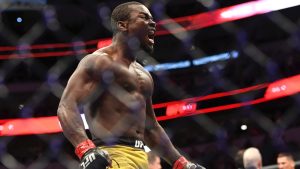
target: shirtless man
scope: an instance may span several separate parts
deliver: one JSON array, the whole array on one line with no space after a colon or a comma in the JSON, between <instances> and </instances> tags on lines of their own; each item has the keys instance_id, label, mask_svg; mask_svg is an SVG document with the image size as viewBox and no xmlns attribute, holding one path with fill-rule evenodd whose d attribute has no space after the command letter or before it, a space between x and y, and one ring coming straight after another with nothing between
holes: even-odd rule
<instances>
[{"instance_id":1,"label":"shirtless man","mask_svg":"<svg viewBox=\"0 0 300 169\"><path fill-rule=\"evenodd\" d=\"M149 10L142 4L137 2L128 2L118 6L112 11L111 21L113 33L112 45L100 49L82 59L74 72L70 78L61 98L58 110L58 115L65 137L72 143L75 148L75 152L81 161L80 166L87 169L121 168L126 169L148 169L147 155L143 149L144 143L176 169L203 169L200 165L192 163L185 158L175 149L167 135L157 121L152 106L153 80L151 76L140 64L136 62L136 56L128 42L133 39L136 43L134 49L139 48L150 53L153 49L155 29L156 25ZM92 140L88 139L79 111L79 107L83 107L87 122L92 136Z\"/></svg>"},{"instance_id":2,"label":"shirtless man","mask_svg":"<svg viewBox=\"0 0 300 169\"><path fill-rule=\"evenodd\" d=\"M277 157L277 161L278 169L295 169L295 162L292 154L288 153L279 153Z\"/></svg>"}]
</instances>

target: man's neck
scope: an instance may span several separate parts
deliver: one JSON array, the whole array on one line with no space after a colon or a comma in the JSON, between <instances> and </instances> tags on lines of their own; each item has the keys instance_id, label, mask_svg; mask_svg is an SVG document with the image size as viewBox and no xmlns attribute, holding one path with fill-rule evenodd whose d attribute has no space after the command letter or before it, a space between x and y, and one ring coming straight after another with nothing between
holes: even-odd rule
<instances>
[{"instance_id":1,"label":"man's neck","mask_svg":"<svg viewBox=\"0 0 300 169\"><path fill-rule=\"evenodd\" d=\"M126 39L124 37L116 36L115 38L114 36L111 46L114 52L116 57L119 59L123 60L129 63L135 62L136 60L136 58L133 51L132 51L127 43Z\"/></svg>"}]
</instances>

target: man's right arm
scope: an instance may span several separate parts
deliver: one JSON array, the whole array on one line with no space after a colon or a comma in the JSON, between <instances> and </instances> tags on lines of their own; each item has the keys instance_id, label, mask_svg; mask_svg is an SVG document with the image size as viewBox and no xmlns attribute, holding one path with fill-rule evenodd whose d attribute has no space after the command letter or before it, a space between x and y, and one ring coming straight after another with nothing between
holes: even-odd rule
<instances>
[{"instance_id":1,"label":"man's right arm","mask_svg":"<svg viewBox=\"0 0 300 169\"><path fill-rule=\"evenodd\" d=\"M63 132L67 139L72 143L75 148L75 152L79 159L81 160L80 165L82 169L93 169L106 168L111 162L107 153L97 148L93 142L89 140L86 134L84 126L78 107L85 102L89 95L95 90L96 86L99 87L99 77L96 77L95 74L100 74L102 67L102 62L97 59L98 57L94 55L90 55L82 59L77 68L74 72L70 78L61 98L59 105L57 114L63 130Z\"/></svg>"},{"instance_id":2,"label":"man's right arm","mask_svg":"<svg viewBox=\"0 0 300 169\"><path fill-rule=\"evenodd\" d=\"M81 103L93 89L93 81L92 77L91 72L88 71L90 66L92 68L93 66L91 62L92 59L88 58L83 58L76 69L70 78L64 91L61 98L59 105L57 114L63 130L65 136L75 147L82 142L88 138L86 134L85 130L78 107Z\"/></svg>"}]
</instances>

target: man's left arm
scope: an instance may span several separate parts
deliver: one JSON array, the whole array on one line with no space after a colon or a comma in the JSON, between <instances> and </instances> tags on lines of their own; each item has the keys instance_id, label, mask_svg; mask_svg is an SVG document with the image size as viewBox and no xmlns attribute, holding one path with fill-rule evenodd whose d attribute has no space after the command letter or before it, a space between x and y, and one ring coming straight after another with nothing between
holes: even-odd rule
<instances>
[{"instance_id":1,"label":"man's left arm","mask_svg":"<svg viewBox=\"0 0 300 169\"><path fill-rule=\"evenodd\" d=\"M152 151L154 151L170 164L172 164L181 156L180 154L175 148L171 142L168 136L156 119L152 106L152 102L151 99L147 99L147 116L146 121L145 140L146 144L150 147Z\"/></svg>"},{"instance_id":2,"label":"man's left arm","mask_svg":"<svg viewBox=\"0 0 300 169\"><path fill-rule=\"evenodd\" d=\"M145 141L152 151L154 151L158 154L167 162L174 167L172 168L175 169L204 169L206 168L200 166L200 165L189 162L187 159L180 154L171 142L168 136L164 130L160 125L156 119L156 117L154 111L152 107L152 102L151 98L147 98L147 115L146 122L145 137Z\"/></svg>"}]
</instances>

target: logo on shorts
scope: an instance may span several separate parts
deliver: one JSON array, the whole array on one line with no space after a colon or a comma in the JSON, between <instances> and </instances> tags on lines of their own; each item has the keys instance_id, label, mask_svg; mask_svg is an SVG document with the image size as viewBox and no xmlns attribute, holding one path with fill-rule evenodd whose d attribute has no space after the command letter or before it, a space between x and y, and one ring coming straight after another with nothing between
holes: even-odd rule
<instances>
[{"instance_id":1,"label":"logo on shorts","mask_svg":"<svg viewBox=\"0 0 300 169\"><path fill-rule=\"evenodd\" d=\"M144 146L143 142L139 140L136 140L135 143L135 147L138 148L143 148Z\"/></svg>"}]
</instances>

